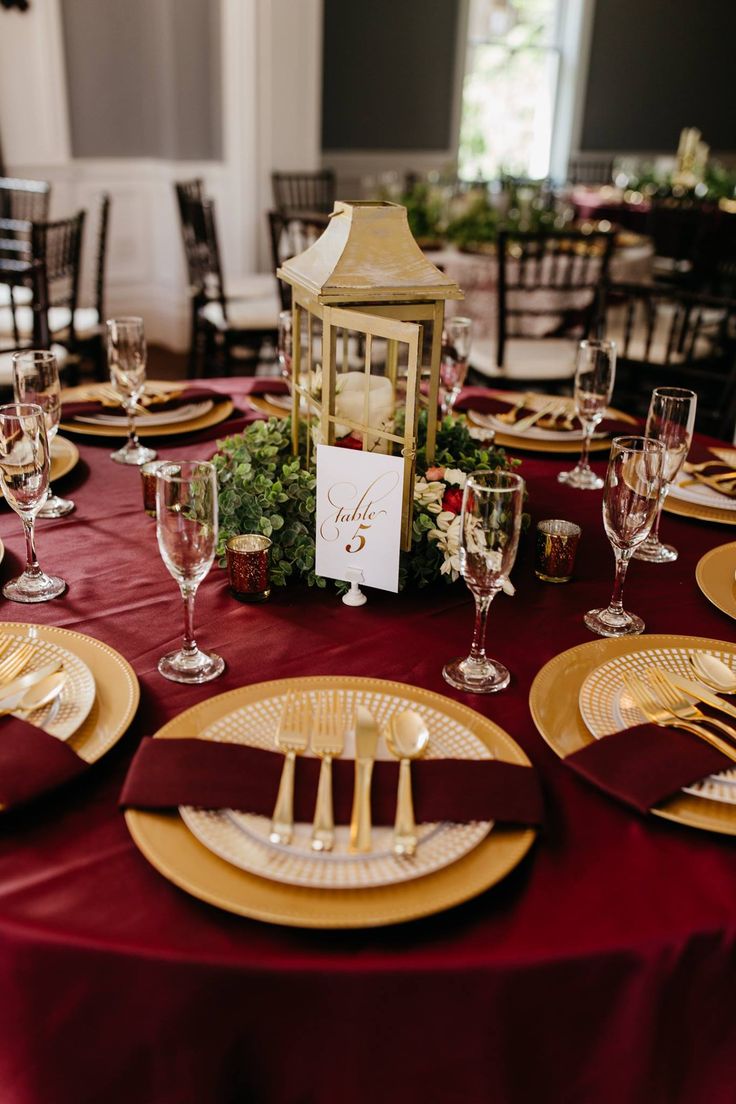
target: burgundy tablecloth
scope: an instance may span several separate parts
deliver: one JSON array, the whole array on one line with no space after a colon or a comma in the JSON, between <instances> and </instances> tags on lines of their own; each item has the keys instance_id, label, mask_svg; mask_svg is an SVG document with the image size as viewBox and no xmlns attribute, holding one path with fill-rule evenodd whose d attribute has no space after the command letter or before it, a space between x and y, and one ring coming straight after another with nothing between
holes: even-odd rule
<instances>
[{"instance_id":1,"label":"burgundy tablecloth","mask_svg":"<svg viewBox=\"0 0 736 1104\"><path fill-rule=\"evenodd\" d=\"M733 1056L736 1051L736 841L641 817L595 790L561 764L536 732L526 706L530 684L540 666L564 648L591 640L581 614L609 596L614 560L602 530L599 495L558 486L555 475L570 459L523 457L533 517L566 517L583 525L576 581L566 586L548 586L533 578L530 537L525 538L514 575L517 597L499 596L490 612L489 647L514 673L509 690L487 699L458 696L510 731L541 770L549 807L545 834L522 865L501 884L460 908L403 927L343 933L288 930L230 916L184 894L158 874L134 847L116 805L123 777L141 736L199 700L250 681L309 673L341 673L398 679L457 697L441 680L441 663L468 648L472 620L471 599L462 587L398 597L371 591L367 606L349 610L329 592L293 588L261 606L245 607L230 598L223 573L213 569L197 597L197 636L226 656L229 671L216 685L189 689L165 682L156 672L157 658L175 644L180 627L179 599L155 545L154 526L141 510L139 474L108 462L106 445L81 445L82 463L59 487L77 500L77 514L38 526L40 559L70 581L67 597L31 610L2 601L0 617L65 626L100 637L126 654L142 682L140 719L112 753L79 780L42 803L8 816L0 826L0 1103L5 1104L198 1104L332 1102L563 1104L717 1104L734 1100ZM735 623L708 603L694 584L694 565L705 551L732 538L731 529L665 515L661 534L682 550L675 565L631 564L625 598L655 632L688 632L733 640ZM22 550L20 524L2 512L3 578L16 571ZM162 447L162 456L207 455L214 446ZM229 380L217 386L243 394L249 382Z\"/></svg>"}]
</instances>

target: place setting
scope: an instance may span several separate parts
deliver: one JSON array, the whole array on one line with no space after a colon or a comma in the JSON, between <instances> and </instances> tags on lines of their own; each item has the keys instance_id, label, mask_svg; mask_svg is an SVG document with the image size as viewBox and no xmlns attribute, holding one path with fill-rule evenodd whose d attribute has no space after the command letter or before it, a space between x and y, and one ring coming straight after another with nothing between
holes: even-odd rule
<instances>
[{"instance_id":1,"label":"place setting","mask_svg":"<svg viewBox=\"0 0 736 1104\"><path fill-rule=\"evenodd\" d=\"M6 622L0 633L0 808L4 812L38 798L78 776L110 750L126 732L138 706L140 686L130 664L114 649L90 636L61 628L24 623Z\"/></svg>"},{"instance_id":2,"label":"place setting","mask_svg":"<svg viewBox=\"0 0 736 1104\"><path fill-rule=\"evenodd\" d=\"M736 524L736 449L723 447L700 448L689 455L675 481L671 484L664 507L667 511L681 516L728 525Z\"/></svg>"}]
</instances>

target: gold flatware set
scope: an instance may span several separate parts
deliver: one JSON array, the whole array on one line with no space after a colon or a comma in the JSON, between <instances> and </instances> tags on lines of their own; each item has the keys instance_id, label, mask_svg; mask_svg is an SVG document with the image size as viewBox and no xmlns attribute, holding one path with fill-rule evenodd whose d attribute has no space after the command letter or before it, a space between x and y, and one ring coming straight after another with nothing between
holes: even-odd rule
<instances>
[{"instance_id":1,"label":"gold flatware set","mask_svg":"<svg viewBox=\"0 0 736 1104\"><path fill-rule=\"evenodd\" d=\"M27 674L23 674L34 656L35 646L30 642L16 643L13 638L3 637L0 641L0 716L20 712L33 712L54 701L62 691L68 676L61 669L63 665L60 660L54 660Z\"/></svg>"},{"instance_id":2,"label":"gold flatware set","mask_svg":"<svg viewBox=\"0 0 736 1104\"><path fill-rule=\"evenodd\" d=\"M294 781L296 757L310 749L321 761L311 841L312 850L325 853L333 849L335 840L332 785L332 760L343 755L346 729L353 728L355 736L355 778L350 827L350 850L356 853L371 852L371 787L373 770L381 729L371 712L364 705L357 705L352 718L347 718L339 695L330 690L318 696L313 707L305 696L289 694L284 703L274 742L276 749L285 756L269 837L274 844L287 845L292 841L294 829ZM406 709L394 716L383 733L387 747L400 764L393 846L394 855L411 858L416 852L417 840L411 788L410 761L424 754L429 743L429 732L423 719L414 710Z\"/></svg>"}]
</instances>

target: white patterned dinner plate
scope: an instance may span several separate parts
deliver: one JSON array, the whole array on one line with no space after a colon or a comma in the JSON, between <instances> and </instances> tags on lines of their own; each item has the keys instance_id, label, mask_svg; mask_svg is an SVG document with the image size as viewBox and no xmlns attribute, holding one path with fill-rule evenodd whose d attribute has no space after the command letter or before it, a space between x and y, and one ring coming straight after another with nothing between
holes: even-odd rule
<instances>
[{"instance_id":1,"label":"white patterned dinner plate","mask_svg":"<svg viewBox=\"0 0 736 1104\"><path fill-rule=\"evenodd\" d=\"M700 505L736 512L736 499L720 493L707 484L696 482L689 486L682 486L683 482L693 480L693 475L682 472L675 483L670 486L668 497Z\"/></svg>"},{"instance_id":2,"label":"white patterned dinner plate","mask_svg":"<svg viewBox=\"0 0 736 1104\"><path fill-rule=\"evenodd\" d=\"M397 858L391 850L393 828L373 825L371 853L355 855L349 851L349 827L337 825L334 851L317 853L310 848L312 824L296 823L292 843L286 846L270 843L271 818L227 810L205 810L186 806L178 810L191 832L210 850L232 864L251 873L289 884L321 889L354 889L384 886L416 879L450 865L477 846L490 833L493 821L458 823L444 822L418 825L418 845L414 859ZM427 758L492 759L484 743L457 719L415 699L373 690L335 690L341 699L343 715L351 718L357 705L365 705L377 720L382 732L393 714L410 707L424 717L430 733ZM226 715L201 734L206 739L239 743L271 750L285 700L284 693L252 703ZM344 757L354 758L354 733L346 730ZM391 760L382 735L377 748L377 759ZM319 691L307 691L314 707L319 697Z\"/></svg>"},{"instance_id":3,"label":"white patterned dinner plate","mask_svg":"<svg viewBox=\"0 0 736 1104\"><path fill-rule=\"evenodd\" d=\"M643 676L648 667L656 666L694 681L698 681L688 660L689 649L671 648L650 649L617 657L593 670L582 683L579 695L579 707L584 723L595 738L601 738L607 735L641 723L647 719L633 701L623 682L623 672L636 673ZM721 772L691 786L685 787L683 792L736 805L736 769ZM736 672L736 654L714 650L711 652Z\"/></svg>"},{"instance_id":4,"label":"white patterned dinner plate","mask_svg":"<svg viewBox=\"0 0 736 1104\"><path fill-rule=\"evenodd\" d=\"M173 410L142 414L136 415L136 427L142 428L172 424L188 421L194 418L200 417L210 412L215 404L210 399L199 402L187 403ZM93 415L76 415L73 421L87 424L120 427L127 426L128 422L127 415L119 415L100 413Z\"/></svg>"},{"instance_id":5,"label":"white patterned dinner plate","mask_svg":"<svg viewBox=\"0 0 736 1104\"><path fill-rule=\"evenodd\" d=\"M40 639L31 628L27 633L6 633L0 627L0 639L11 638L13 646L30 641L34 646L33 655L20 674L28 674L54 660L60 660L67 677L60 695L51 703L31 713L20 713L14 714L61 740L69 739L85 721L94 704L96 692L94 677L89 667L73 652L52 641Z\"/></svg>"}]
</instances>

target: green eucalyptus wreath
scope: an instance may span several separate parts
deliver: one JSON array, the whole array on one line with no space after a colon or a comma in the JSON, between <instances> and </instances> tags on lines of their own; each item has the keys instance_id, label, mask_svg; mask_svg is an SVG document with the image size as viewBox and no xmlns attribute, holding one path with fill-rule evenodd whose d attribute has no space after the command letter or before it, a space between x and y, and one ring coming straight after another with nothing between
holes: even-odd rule
<instances>
[{"instance_id":1,"label":"green eucalyptus wreath","mask_svg":"<svg viewBox=\"0 0 736 1104\"><path fill-rule=\"evenodd\" d=\"M271 581L274 586L284 586L292 579L323 587L327 581L315 573L314 521L316 504L316 474L314 464L305 466L302 458L291 455L291 419L272 418L251 424L242 434L223 440L213 461L217 470L219 497L219 529L218 554L224 567L225 545L230 536L246 533L260 533L271 538ZM435 459L427 477L426 444L427 415L423 411L418 424L417 489L414 504L412 552L402 552L399 579L400 590L412 583L422 588L441 579L450 582L458 576L450 570L442 544L449 516L458 514L461 495L453 477L479 469L492 469L515 466L519 462L508 459L502 449L480 447L469 433L464 420L448 416L438 426Z\"/></svg>"}]
</instances>

